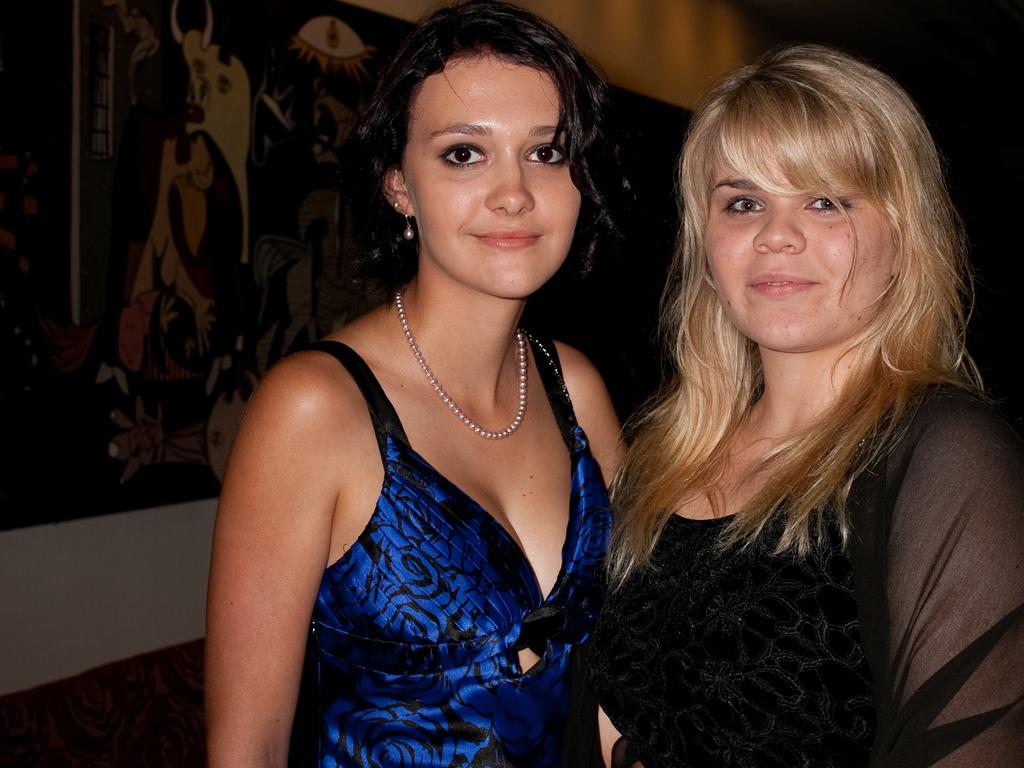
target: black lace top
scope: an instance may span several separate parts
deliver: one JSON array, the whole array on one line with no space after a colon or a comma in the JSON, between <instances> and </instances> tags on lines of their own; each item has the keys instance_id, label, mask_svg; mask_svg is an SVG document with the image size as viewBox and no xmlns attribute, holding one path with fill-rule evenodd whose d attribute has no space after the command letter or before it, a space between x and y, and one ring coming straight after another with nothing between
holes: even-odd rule
<instances>
[{"instance_id":1,"label":"black lace top","mask_svg":"<svg viewBox=\"0 0 1024 768\"><path fill-rule=\"evenodd\" d=\"M629 745L615 756L620 765L640 760L646 768L662 766L968 766L980 768L1024 765L1024 446L986 406L955 394L937 393L924 403L907 432L879 467L859 480L850 495L853 533L845 551L835 535L804 560L772 555L768 543L722 553L715 545L723 522L671 518L656 546L652 568L608 594L588 655L591 681L600 703Z\"/></svg>"}]
</instances>

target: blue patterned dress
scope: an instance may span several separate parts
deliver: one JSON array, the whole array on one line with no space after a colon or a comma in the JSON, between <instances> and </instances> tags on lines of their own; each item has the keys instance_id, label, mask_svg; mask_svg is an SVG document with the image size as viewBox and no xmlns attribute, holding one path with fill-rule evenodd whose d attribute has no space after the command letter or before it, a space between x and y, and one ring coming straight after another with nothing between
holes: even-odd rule
<instances>
[{"instance_id":1,"label":"blue patterned dress","mask_svg":"<svg viewBox=\"0 0 1024 768\"><path fill-rule=\"evenodd\" d=\"M341 766L558 766L570 693L570 651L589 635L598 608L596 569L608 543L611 512L599 469L575 420L552 346L531 339L534 357L571 456L571 498L561 571L549 596L543 597L530 564L515 541L487 511L433 468L410 446L394 410L372 373L354 351L337 342L323 342L313 347L334 355L349 370L367 401L385 466L384 484L371 519L354 545L325 571L314 607L304 683L293 748L306 718L317 721L318 763L322 768ZM528 646L542 658L532 669L520 672L517 651Z\"/></svg>"}]
</instances>

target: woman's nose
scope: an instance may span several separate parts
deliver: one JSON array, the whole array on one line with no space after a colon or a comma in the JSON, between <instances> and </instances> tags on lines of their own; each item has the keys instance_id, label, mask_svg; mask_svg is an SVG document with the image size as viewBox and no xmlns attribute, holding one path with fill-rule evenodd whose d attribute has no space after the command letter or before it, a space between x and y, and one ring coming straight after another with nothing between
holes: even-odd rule
<instances>
[{"instance_id":1,"label":"woman's nose","mask_svg":"<svg viewBox=\"0 0 1024 768\"><path fill-rule=\"evenodd\" d=\"M526 169L516 160L507 159L503 162L497 163L493 169L493 183L487 197L487 205L491 210L504 212L509 215L515 215L532 209L534 205L534 199L529 186Z\"/></svg>"},{"instance_id":2,"label":"woman's nose","mask_svg":"<svg viewBox=\"0 0 1024 768\"><path fill-rule=\"evenodd\" d=\"M797 253L803 250L806 244L806 239L798 220L798 213L777 209L767 212L762 220L762 225L755 234L754 241L755 250L760 253Z\"/></svg>"}]
</instances>

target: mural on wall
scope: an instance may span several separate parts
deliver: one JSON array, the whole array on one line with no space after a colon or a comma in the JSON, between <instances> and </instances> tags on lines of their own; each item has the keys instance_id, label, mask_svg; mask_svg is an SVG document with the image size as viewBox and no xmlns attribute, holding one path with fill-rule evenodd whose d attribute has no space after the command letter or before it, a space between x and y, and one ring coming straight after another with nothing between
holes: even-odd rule
<instances>
[{"instance_id":1,"label":"mural on wall","mask_svg":"<svg viewBox=\"0 0 1024 768\"><path fill-rule=\"evenodd\" d=\"M0 13L0 383L0 529L216 496L240 413L260 377L275 361L344 323L365 308L347 280L346 259L354 247L340 202L338 151L373 89L377 70L410 25L333 0L252 3L236 0L74 0L58 20L51 11L5 4Z\"/></svg>"},{"instance_id":2,"label":"mural on wall","mask_svg":"<svg viewBox=\"0 0 1024 768\"><path fill-rule=\"evenodd\" d=\"M368 102L379 70L411 25L333 0L68 0L59 14L47 3L0 3L0 530L216 496L240 416L259 378L277 361L365 311L365 296L352 285L346 266L356 248L342 200L338 153L356 118ZM603 252L586 284L555 280L530 301L524 323L582 349L604 373L616 406L623 417L657 385L658 369L650 349L657 299L677 225L672 173L687 116L684 110L618 90L616 113L636 209L620 219L625 245Z\"/></svg>"}]
</instances>

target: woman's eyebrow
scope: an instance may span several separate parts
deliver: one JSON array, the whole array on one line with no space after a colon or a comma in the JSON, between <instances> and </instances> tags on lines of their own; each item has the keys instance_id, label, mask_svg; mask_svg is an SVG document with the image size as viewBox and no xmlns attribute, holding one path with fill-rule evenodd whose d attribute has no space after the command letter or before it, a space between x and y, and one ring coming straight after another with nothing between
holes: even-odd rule
<instances>
[{"instance_id":1,"label":"woman's eyebrow","mask_svg":"<svg viewBox=\"0 0 1024 768\"><path fill-rule=\"evenodd\" d=\"M481 135L488 135L492 134L492 129L486 125L466 123L451 123L430 133L428 138L432 139L449 134L476 136ZM554 135L557 126L547 125L539 125L532 128L528 134L530 138L543 137Z\"/></svg>"},{"instance_id":2,"label":"woman's eyebrow","mask_svg":"<svg viewBox=\"0 0 1024 768\"><path fill-rule=\"evenodd\" d=\"M474 135L490 135L491 129L487 126L478 124L460 123L452 123L430 133L428 137L432 139L447 134Z\"/></svg>"},{"instance_id":3,"label":"woman's eyebrow","mask_svg":"<svg viewBox=\"0 0 1024 768\"><path fill-rule=\"evenodd\" d=\"M713 192L719 188L726 187L750 191L759 190L758 186L748 179L744 178L729 178L721 180L714 184L711 191Z\"/></svg>"},{"instance_id":4,"label":"woman's eyebrow","mask_svg":"<svg viewBox=\"0 0 1024 768\"><path fill-rule=\"evenodd\" d=\"M556 133L557 126L549 125L540 125L533 128L529 133L529 137L533 138L550 136Z\"/></svg>"}]
</instances>

